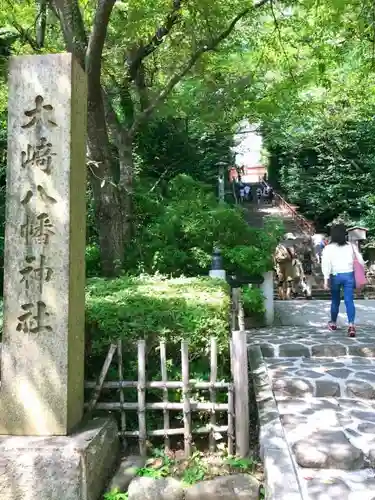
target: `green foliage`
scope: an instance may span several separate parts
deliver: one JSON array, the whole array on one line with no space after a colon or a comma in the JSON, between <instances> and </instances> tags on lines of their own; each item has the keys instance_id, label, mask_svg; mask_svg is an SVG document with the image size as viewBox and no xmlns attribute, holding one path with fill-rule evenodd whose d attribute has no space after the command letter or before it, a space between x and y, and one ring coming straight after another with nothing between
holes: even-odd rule
<instances>
[{"instance_id":1,"label":"green foliage","mask_svg":"<svg viewBox=\"0 0 375 500\"><path fill-rule=\"evenodd\" d=\"M182 479L183 484L190 485L194 484L197 482L204 480L206 475L208 471L206 464L203 463L202 459L202 455L199 451L195 451L192 455L189 460L188 464L183 474Z\"/></svg>"},{"instance_id":2,"label":"green foliage","mask_svg":"<svg viewBox=\"0 0 375 500\"><path fill-rule=\"evenodd\" d=\"M249 227L242 210L236 207L218 203L210 187L186 175L180 175L169 181L164 190L163 197L155 192L149 195L136 196L136 207L139 214L138 233L127 252L126 259L126 270L134 273L145 272L151 274L158 272L163 274L177 276L181 275L192 276L207 274L210 267L213 248L218 245L224 257L224 266L227 271L240 271L255 274L260 274L272 268L271 256L282 228L276 221L269 221L263 231ZM148 215L143 203L147 202L152 210Z\"/></svg>"},{"instance_id":3,"label":"green foliage","mask_svg":"<svg viewBox=\"0 0 375 500\"><path fill-rule=\"evenodd\" d=\"M117 489L116 489L104 494L104 500L128 500L128 493L122 493Z\"/></svg>"},{"instance_id":4,"label":"green foliage","mask_svg":"<svg viewBox=\"0 0 375 500\"><path fill-rule=\"evenodd\" d=\"M260 500L264 500L265 498L265 489L263 485L261 485L259 491L259 498Z\"/></svg>"},{"instance_id":5,"label":"green foliage","mask_svg":"<svg viewBox=\"0 0 375 500\"><path fill-rule=\"evenodd\" d=\"M137 476L142 477L149 477L151 478L158 479L166 477L170 474L170 471L169 462L167 461L160 466L161 467L155 468L146 466L141 468L137 470Z\"/></svg>"},{"instance_id":6,"label":"green foliage","mask_svg":"<svg viewBox=\"0 0 375 500\"><path fill-rule=\"evenodd\" d=\"M92 277L100 275L101 271L100 266L100 252L99 247L95 244L91 244L86 246L85 256L86 264L86 277Z\"/></svg>"},{"instance_id":7,"label":"green foliage","mask_svg":"<svg viewBox=\"0 0 375 500\"><path fill-rule=\"evenodd\" d=\"M228 285L224 281L207 278L191 278L167 279L161 276L141 276L137 278L127 276L112 280L93 278L88 280L86 296L86 343L89 354L86 358L86 380L96 378L101 368L110 342L122 338L125 352L123 371L125 380L137 380L137 340L145 338L147 349L147 380L161 380L159 344L160 340L165 339L167 346L167 364L168 380L181 380L181 340L187 340L189 344L189 362L190 378L208 382L210 373L209 356L210 338L213 334L217 338L218 348L218 379L226 379L230 376L229 347L228 336L229 332L230 302ZM151 429L160 428L162 416L161 412L149 412L147 416L147 426ZM209 419L209 414L202 413L194 416L193 425L206 425ZM137 417L134 412L127 416L127 429L137 429ZM148 390L148 401L160 401L161 390ZM169 392L170 401L180 402L182 397L181 390ZM137 392L130 388L126 393L126 401L135 402L137 398ZM109 381L118 379L117 368L114 364L108 374ZM182 416L179 412L174 412L171 424L180 425ZM107 395L105 399L118 398L114 392ZM197 393L194 397L203 397Z\"/></svg>"},{"instance_id":8,"label":"green foliage","mask_svg":"<svg viewBox=\"0 0 375 500\"><path fill-rule=\"evenodd\" d=\"M246 316L250 316L263 313L265 312L264 300L264 296L260 288L246 286L242 288L242 298L244 310Z\"/></svg>"},{"instance_id":9,"label":"green foliage","mask_svg":"<svg viewBox=\"0 0 375 500\"><path fill-rule=\"evenodd\" d=\"M233 157L230 149L233 145L233 138L229 131L216 130L207 132L198 121L189 123L189 116L181 118L175 115L168 116L157 118L144 124L137 134L135 142L136 157L136 170L141 180L151 179L155 182L162 181L162 185L179 174L184 173L189 175L195 179L206 183L216 188L218 171L217 163L222 160L228 165L232 165Z\"/></svg>"},{"instance_id":10,"label":"green foliage","mask_svg":"<svg viewBox=\"0 0 375 500\"><path fill-rule=\"evenodd\" d=\"M333 220L345 213L348 218L357 222L367 220L372 208L369 202L375 174L375 156L372 138L374 134L374 84L373 43L369 36L371 23L367 14L360 10L367 4L351 1L326 4L313 0L307 0L294 5L287 16L282 8L275 7L273 24L279 36L271 36L265 24L261 31L261 39L269 41L260 65L263 70L263 89L259 94L260 99L256 107L269 155L269 180L276 188L280 188L291 202L295 203L307 217L314 220L319 231Z\"/></svg>"},{"instance_id":11,"label":"green foliage","mask_svg":"<svg viewBox=\"0 0 375 500\"><path fill-rule=\"evenodd\" d=\"M226 459L226 464L230 466L233 470L234 469L238 470L242 472L246 472L254 470L255 466L257 465L257 461L252 457L246 458L232 457L228 457L227 461Z\"/></svg>"},{"instance_id":12,"label":"green foliage","mask_svg":"<svg viewBox=\"0 0 375 500\"><path fill-rule=\"evenodd\" d=\"M227 350L228 323L230 306L228 286L220 280L213 280L209 278L182 278L169 280L163 277L142 276L138 278L124 277L113 280L94 278L88 280L86 296L86 322L91 335L94 351L102 352L104 346L114 340L121 338L129 342L144 338L151 344L163 338L176 345L183 339L189 340L192 355L205 352L212 332L218 339L220 352Z\"/></svg>"},{"instance_id":13,"label":"green foliage","mask_svg":"<svg viewBox=\"0 0 375 500\"><path fill-rule=\"evenodd\" d=\"M290 200L298 205L308 218L314 219L318 226L323 228L334 219L344 217L349 221L359 221L366 217L372 208L371 198L373 185L375 180L375 155L372 144L372 138L375 131L374 124L368 120L346 121L340 123L340 129L334 122L323 122L308 133L300 134L296 132L293 136L293 142L278 145L275 153L277 157L279 181L284 191Z\"/></svg>"},{"instance_id":14,"label":"green foliage","mask_svg":"<svg viewBox=\"0 0 375 500\"><path fill-rule=\"evenodd\" d=\"M148 460L145 466L137 470L137 475L142 477L161 478L173 475L176 469L176 462L165 454L162 450L154 449L152 455L157 458ZM207 473L207 467L202 460L202 453L196 450L187 461L186 465L184 466L181 479L183 484L188 485L204 480Z\"/></svg>"},{"instance_id":15,"label":"green foliage","mask_svg":"<svg viewBox=\"0 0 375 500\"><path fill-rule=\"evenodd\" d=\"M156 449L152 449L152 458L148 459L144 467L137 469L136 475L140 477L148 477L156 479L170 476L179 478L183 486L187 487L196 483L213 477L217 475L232 473L252 473L259 462L254 457L242 458L232 456L225 458L225 454L221 453L215 456L214 465L213 469L210 468L210 457L199 451L195 451L187 460L176 460L171 458L162 450ZM122 500L128 498L126 493L121 493L116 489L104 496L104 500ZM220 459L221 467L218 467L218 459Z\"/></svg>"}]
</instances>

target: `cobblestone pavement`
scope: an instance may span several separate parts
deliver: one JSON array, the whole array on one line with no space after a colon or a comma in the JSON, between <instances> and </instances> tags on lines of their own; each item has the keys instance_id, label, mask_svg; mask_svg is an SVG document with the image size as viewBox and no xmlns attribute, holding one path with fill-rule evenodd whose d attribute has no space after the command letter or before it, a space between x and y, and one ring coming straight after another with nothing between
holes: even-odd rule
<instances>
[{"instance_id":1,"label":"cobblestone pavement","mask_svg":"<svg viewBox=\"0 0 375 500\"><path fill-rule=\"evenodd\" d=\"M326 300L292 300L288 301L274 301L275 315L275 324L282 326L298 326L303 327L307 325L314 327L325 327L330 316L330 301ZM375 300L369 299L364 300L356 300L356 321L358 325L375 327ZM344 302L342 300L338 320L339 324L344 326L347 321Z\"/></svg>"},{"instance_id":2,"label":"cobblestone pavement","mask_svg":"<svg viewBox=\"0 0 375 500\"><path fill-rule=\"evenodd\" d=\"M287 447L291 457L292 465L286 463L282 476L292 475L295 468L300 495L289 497L304 500L375 500L375 328L363 328L358 330L356 339L346 338L346 331L329 332L322 328L280 327L249 331L248 342L250 349L250 364L254 373L256 393L260 414L261 442L267 470L267 449ZM269 496L269 498L288 500L288 495L286 491L284 496Z\"/></svg>"},{"instance_id":3,"label":"cobblestone pavement","mask_svg":"<svg viewBox=\"0 0 375 500\"><path fill-rule=\"evenodd\" d=\"M329 332L326 327L276 327L264 329L253 330L248 335L248 339L249 345L260 345L264 357L323 357L354 356L375 357L375 327L368 327L358 328L357 332L357 336L354 340L348 338L344 329L333 332Z\"/></svg>"}]
</instances>

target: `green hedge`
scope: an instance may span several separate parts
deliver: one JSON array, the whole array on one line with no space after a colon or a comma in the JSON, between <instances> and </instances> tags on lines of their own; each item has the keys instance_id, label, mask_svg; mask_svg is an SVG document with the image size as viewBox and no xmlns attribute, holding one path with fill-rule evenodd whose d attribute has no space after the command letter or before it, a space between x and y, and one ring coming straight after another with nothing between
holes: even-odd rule
<instances>
[{"instance_id":1,"label":"green hedge","mask_svg":"<svg viewBox=\"0 0 375 500\"><path fill-rule=\"evenodd\" d=\"M163 338L172 343L185 339L189 340L192 345L198 348L206 345L211 334L219 339L221 350L226 345L229 331L230 301L228 285L221 280L206 278L186 278L168 279L161 277L123 277L116 279L92 278L88 280L86 288L86 330L92 337L94 350L102 351L104 346L119 338L129 341L145 338L149 340ZM3 316L2 301L0 301L0 329L2 332Z\"/></svg>"},{"instance_id":2,"label":"green hedge","mask_svg":"<svg viewBox=\"0 0 375 500\"><path fill-rule=\"evenodd\" d=\"M128 380L137 380L137 364L136 341L145 338L147 342L147 376L149 380L161 380L158 344L161 339L165 339L167 343L167 367L169 380L181 380L180 340L185 339L189 341L190 377L199 380L209 380L210 369L208 352L210 336L214 335L218 340L218 379L226 379L230 376L229 345L230 298L228 285L224 281L207 278L181 278L145 277L123 277L112 280L101 278L88 279L86 293L86 332L90 339L90 355L86 357L86 379L92 379L98 375L110 342L122 338L124 342L124 377ZM157 428L159 416L150 415L147 425ZM116 365L113 363L107 378L114 379L118 377ZM130 389L126 395L128 401L136 401L136 391ZM180 401L179 391L171 391L171 401ZM149 391L149 397L161 400L158 391ZM129 425L136 427L136 419L129 419ZM117 397L114 393L107 397Z\"/></svg>"},{"instance_id":3,"label":"green hedge","mask_svg":"<svg viewBox=\"0 0 375 500\"><path fill-rule=\"evenodd\" d=\"M209 344L211 334L217 337L219 354L228 357L228 344L230 309L229 287L224 281L207 278L187 278L167 279L163 277L145 277L123 277L112 280L101 278L92 278L87 281L86 292L86 337L90 356L86 358L86 368L91 368L86 375L97 376L110 342L121 338L124 342L125 349L135 355L135 341L145 338L150 348L164 338L171 353L178 355L180 341L187 338L192 359L203 358ZM2 331L2 309L1 307L0 323ZM156 364L157 352L149 354L154 355Z\"/></svg>"},{"instance_id":4,"label":"green hedge","mask_svg":"<svg viewBox=\"0 0 375 500\"><path fill-rule=\"evenodd\" d=\"M211 335L215 335L219 341L219 350L225 350L228 340L230 308L229 287L224 281L207 278L185 278L167 279L163 277L123 277L112 280L101 278L93 278L88 280L86 292L86 328L91 337L93 353L100 351L112 340L121 338L131 342L145 337L150 342L163 338L170 343L177 343L183 339L189 340L192 350L197 351L205 348Z\"/></svg>"},{"instance_id":5,"label":"green hedge","mask_svg":"<svg viewBox=\"0 0 375 500\"><path fill-rule=\"evenodd\" d=\"M120 338L124 340L124 379L129 380L137 380L137 364L136 341L145 338L147 342L147 376L149 380L161 380L158 342L164 338L167 343L167 367L169 380L181 380L180 342L183 338L189 341L190 377L199 380L209 380L209 364L208 349L211 335L215 335L218 340L218 379L226 379L230 376L229 355L229 332L230 304L229 287L224 281L207 278L188 278L168 279L159 277L123 277L112 280L101 278L92 278L88 280L86 288L86 339L85 380L93 380L98 376L108 349L108 344ZM147 424L150 428L160 428L162 415L157 412L149 412ZM137 415L130 412L127 418L127 424L130 430L137 428ZM107 380L114 380L118 378L117 363L113 362L107 376ZM137 392L133 389L128 389L125 395L127 401L137 401ZM109 391L105 394L104 401L118 401L118 394L114 391ZM148 390L148 398L159 402L161 395L160 391ZM180 391L170 391L170 401L180 401L181 397ZM199 422L207 423L209 415L199 415ZM179 413L175 412L173 419L182 418ZM2 315L0 321L2 327Z\"/></svg>"}]
</instances>

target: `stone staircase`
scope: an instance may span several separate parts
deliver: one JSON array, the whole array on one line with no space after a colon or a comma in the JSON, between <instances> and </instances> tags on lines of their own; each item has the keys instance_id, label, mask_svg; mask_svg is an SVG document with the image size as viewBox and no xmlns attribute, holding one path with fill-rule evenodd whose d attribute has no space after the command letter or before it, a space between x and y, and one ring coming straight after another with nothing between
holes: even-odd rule
<instances>
[{"instance_id":1,"label":"stone staircase","mask_svg":"<svg viewBox=\"0 0 375 500\"><path fill-rule=\"evenodd\" d=\"M356 338L347 338L345 311L342 303L338 321L339 329L335 332L329 332L326 326L330 309L330 294L322 288L323 282L320 269L316 269L312 300L275 301L275 319L273 327L249 330L247 334L250 368L258 410L260 450L265 472L266 500L375 500L375 299L375 287L371 284L357 296L356 304L358 329ZM259 220L272 213L283 218L286 231L299 235L301 231L293 216L288 216L285 211L253 205L249 209L249 223L263 224Z\"/></svg>"},{"instance_id":2,"label":"stone staircase","mask_svg":"<svg viewBox=\"0 0 375 500\"><path fill-rule=\"evenodd\" d=\"M370 285L357 295L356 302L358 330L356 338L347 338L345 313L342 303L338 323L340 328L335 332L329 332L326 326L329 317L330 303L330 293L324 290L321 270L315 269L315 285L313 289L313 300L275 301L275 321L273 327L249 330L247 334L250 367L258 410L260 450L265 472L266 500L375 500L375 299L375 287ZM299 235L301 231L293 216L288 216L285 211L253 204L248 210L248 222L262 228L262 220L271 213L283 217L286 231Z\"/></svg>"},{"instance_id":3,"label":"stone staircase","mask_svg":"<svg viewBox=\"0 0 375 500\"><path fill-rule=\"evenodd\" d=\"M244 204L244 207L246 211L246 219L250 226L258 228L263 227L264 221L268 216L277 216L282 218L285 226L285 232L291 232L297 236L303 234L300 227L293 217L278 207L270 207L269 205L263 204L258 205L255 199L253 202ZM330 292L323 289L323 278L320 267L317 265L314 269L314 282L312 287L313 291L312 298L314 300L330 300L331 298ZM360 292L356 292L356 300L375 299L375 284L370 284L363 288ZM279 300L279 298L276 285L275 287L274 296L274 300ZM254 194L259 184L252 185L253 192ZM305 298L301 296L294 300L302 300Z\"/></svg>"},{"instance_id":4,"label":"stone staircase","mask_svg":"<svg viewBox=\"0 0 375 500\"><path fill-rule=\"evenodd\" d=\"M247 336L250 364L259 414L260 440L261 455L264 463L266 496L267 500L375 500L375 301L370 301L372 305L371 313L360 318L360 323L369 325L360 327L356 339L348 339L345 330L330 332L320 324L319 306L316 302L315 327L307 320L303 326L294 326L292 316L289 325L249 331ZM308 307L313 307L310 300Z\"/></svg>"}]
</instances>

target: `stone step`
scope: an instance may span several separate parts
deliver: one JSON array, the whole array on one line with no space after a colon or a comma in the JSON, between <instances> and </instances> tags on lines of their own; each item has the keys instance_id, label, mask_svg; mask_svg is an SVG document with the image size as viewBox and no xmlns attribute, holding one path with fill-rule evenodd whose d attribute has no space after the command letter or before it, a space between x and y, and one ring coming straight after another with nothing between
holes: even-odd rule
<instances>
[{"instance_id":1,"label":"stone step","mask_svg":"<svg viewBox=\"0 0 375 500\"><path fill-rule=\"evenodd\" d=\"M353 356L344 358L292 358L267 358L266 361L273 391L276 397L334 397L357 398L375 400L375 358L366 358Z\"/></svg>"},{"instance_id":2,"label":"stone step","mask_svg":"<svg viewBox=\"0 0 375 500\"><path fill-rule=\"evenodd\" d=\"M260 452L265 466L266 491L279 493L269 495L273 500L280 499L316 500L320 499L375 500L375 438L375 359L363 356L323 357L303 357L299 351L289 349L297 340L300 344L305 336L305 345L310 340L315 346L320 339L331 340L333 336L319 328L307 328L285 327L271 330L275 340L288 347L284 353L285 357L263 357L256 339L269 341L264 330L253 331L249 337L250 368L253 374L253 384L258 408ZM375 349L375 328L360 329L363 340L371 341ZM340 339L356 343L357 339Z\"/></svg>"},{"instance_id":3,"label":"stone step","mask_svg":"<svg viewBox=\"0 0 375 500\"><path fill-rule=\"evenodd\" d=\"M325 293L315 293L313 289L312 295L312 299L310 300L327 300L327 301L331 300L331 296L329 293L323 294ZM355 298L355 300L374 300L375 298L375 292L370 292L372 293L364 294L358 294ZM300 295L302 296L297 296L296 298L286 299L287 300L305 300L306 298L307 297ZM275 293L274 296L274 300L280 301L281 300L277 293ZM343 297L340 299L343 300Z\"/></svg>"},{"instance_id":4,"label":"stone step","mask_svg":"<svg viewBox=\"0 0 375 500\"><path fill-rule=\"evenodd\" d=\"M358 356L362 358L375 358L375 328L369 327L361 327L357 329L357 338L348 338L345 330L338 330L335 332L328 331L326 327L274 327L266 329L261 329L253 330L248 333L248 347L259 346L264 358L312 358L323 357L327 358L354 356Z\"/></svg>"},{"instance_id":5,"label":"stone step","mask_svg":"<svg viewBox=\"0 0 375 500\"><path fill-rule=\"evenodd\" d=\"M358 292L355 292L355 296L356 300L375 299L375 286L371 285ZM322 288L317 288L313 286L312 289L312 297L316 299L327 300L331 299L331 292ZM277 284L274 290L274 299L279 301L279 297L277 289ZM301 294L295 299L304 298ZM341 298L343 301L343 293L341 293ZM293 298L288 300L294 300Z\"/></svg>"}]
</instances>

